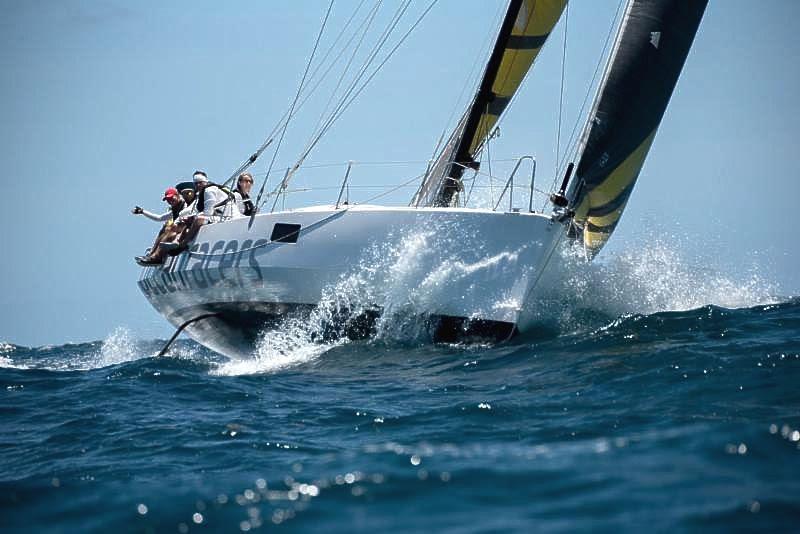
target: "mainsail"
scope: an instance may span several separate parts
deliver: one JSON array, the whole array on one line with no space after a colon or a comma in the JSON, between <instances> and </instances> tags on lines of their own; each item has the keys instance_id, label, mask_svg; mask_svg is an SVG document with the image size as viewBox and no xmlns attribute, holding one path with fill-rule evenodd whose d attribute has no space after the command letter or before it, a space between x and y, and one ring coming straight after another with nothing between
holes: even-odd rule
<instances>
[{"instance_id":1,"label":"mainsail","mask_svg":"<svg viewBox=\"0 0 800 534\"><path fill-rule=\"evenodd\" d=\"M618 223L641 169L687 56L707 4L707 0L630 0L628 5L582 141L582 149L576 172L568 197L575 212L574 222L582 231L583 242L588 254L593 257L606 242Z\"/></svg>"},{"instance_id":2,"label":"mainsail","mask_svg":"<svg viewBox=\"0 0 800 534\"><path fill-rule=\"evenodd\" d=\"M448 206L456 203L461 186L461 177L465 168L477 168L475 157L513 97L559 18L568 0L511 0L476 95L435 165L430 170L412 203L424 206Z\"/></svg>"}]
</instances>

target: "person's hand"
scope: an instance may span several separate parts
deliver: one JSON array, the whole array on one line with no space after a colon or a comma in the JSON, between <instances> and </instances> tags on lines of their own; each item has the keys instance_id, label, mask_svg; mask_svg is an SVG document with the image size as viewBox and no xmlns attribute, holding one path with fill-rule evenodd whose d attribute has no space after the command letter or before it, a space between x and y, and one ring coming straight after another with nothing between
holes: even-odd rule
<instances>
[{"instance_id":1,"label":"person's hand","mask_svg":"<svg viewBox=\"0 0 800 534\"><path fill-rule=\"evenodd\" d=\"M143 209L141 207L137 206L135 206L132 210L132 212L134 215L138 215L143 213Z\"/></svg>"}]
</instances>

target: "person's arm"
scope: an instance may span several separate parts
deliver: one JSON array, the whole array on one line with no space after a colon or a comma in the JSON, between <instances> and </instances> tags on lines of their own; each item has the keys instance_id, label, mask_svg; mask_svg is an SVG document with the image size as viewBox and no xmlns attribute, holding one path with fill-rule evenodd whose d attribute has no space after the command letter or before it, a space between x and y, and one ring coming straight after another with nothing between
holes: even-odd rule
<instances>
[{"instance_id":1,"label":"person's arm","mask_svg":"<svg viewBox=\"0 0 800 534\"><path fill-rule=\"evenodd\" d=\"M196 201L193 201L190 205L186 206L183 210L180 211L179 216L179 220L183 220L196 214Z\"/></svg>"},{"instance_id":2,"label":"person's arm","mask_svg":"<svg viewBox=\"0 0 800 534\"><path fill-rule=\"evenodd\" d=\"M154 221L161 222L165 222L171 218L171 211L167 211L166 213L160 215L150 212L146 210L142 209L140 213L149 219Z\"/></svg>"},{"instance_id":3,"label":"person's arm","mask_svg":"<svg viewBox=\"0 0 800 534\"><path fill-rule=\"evenodd\" d=\"M204 204L203 215L207 217L213 216L214 212L215 206L218 202L216 196L209 186L203 191L204 197Z\"/></svg>"}]
</instances>

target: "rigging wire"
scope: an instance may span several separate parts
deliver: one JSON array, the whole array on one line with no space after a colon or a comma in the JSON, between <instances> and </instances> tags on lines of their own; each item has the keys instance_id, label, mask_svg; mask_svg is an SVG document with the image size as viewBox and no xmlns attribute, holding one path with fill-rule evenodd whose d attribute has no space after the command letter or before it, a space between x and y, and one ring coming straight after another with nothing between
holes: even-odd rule
<instances>
[{"instance_id":1,"label":"rigging wire","mask_svg":"<svg viewBox=\"0 0 800 534\"><path fill-rule=\"evenodd\" d=\"M505 107L502 114L498 118L494 125L495 128L499 128L511 113L510 111L518 99L518 95L523 92L523 88L531 77L526 74L523 78L507 105ZM540 57L544 50L550 46L551 39L547 39L537 54L537 59ZM477 147L476 151L476 155L478 155L482 149L482 145ZM531 65L532 69L536 59L535 61ZM513 159L507 161L515 161ZM498 161L505 161L503 160L495 160Z\"/></svg>"},{"instance_id":2,"label":"rigging wire","mask_svg":"<svg viewBox=\"0 0 800 534\"><path fill-rule=\"evenodd\" d=\"M406 0L398 9L393 16L387 27L376 43L356 75L340 98L334 109L328 117L322 127L318 127L309 139L306 147L312 145L317 135L322 131L324 131L330 122L338 118L337 113L339 113L345 103L363 77L394 30L410 4L410 0ZM355 56L356 50L351 57L351 61Z\"/></svg>"},{"instance_id":3,"label":"rigging wire","mask_svg":"<svg viewBox=\"0 0 800 534\"><path fill-rule=\"evenodd\" d=\"M305 159L333 125L357 98L413 31L421 22L439 0L432 0L428 6L378 65L356 91L353 83L353 90L348 91L343 98L340 106L337 107L322 129L313 140L310 146L307 147L293 167L290 175L286 177L285 182L286 183L290 180L294 173L303 163ZM378 50L387 39L383 39L376 50L376 55ZM389 32L397 25L399 18L393 24ZM403 8L403 12L407 9L408 3ZM365 73L369 65L364 70ZM285 184L281 184L284 188Z\"/></svg>"},{"instance_id":4,"label":"rigging wire","mask_svg":"<svg viewBox=\"0 0 800 534\"><path fill-rule=\"evenodd\" d=\"M477 88L480 81L480 72L479 70L480 60L490 55L492 47L492 39L498 32L497 28L501 25L502 15L505 10L505 6L500 2L494 16L495 24L489 26L483 42L478 50L484 51L476 55L474 61L459 95L454 101L452 108L432 154L432 160L438 159L438 154L454 116L458 110L464 107L463 97L469 87L473 94L477 92Z\"/></svg>"},{"instance_id":5,"label":"rigging wire","mask_svg":"<svg viewBox=\"0 0 800 534\"><path fill-rule=\"evenodd\" d=\"M378 161L356 161L348 160L341 162L329 162L306 165L302 166L304 170L309 170L334 167L340 167L352 161L353 166L396 166L417 164L427 164L430 160L400 160ZM516 162L519 158L494 158L495 163L501 163ZM256 177L266 176L264 172L260 173L251 173ZM272 175L282 171L273 169Z\"/></svg>"},{"instance_id":6,"label":"rigging wire","mask_svg":"<svg viewBox=\"0 0 800 534\"><path fill-rule=\"evenodd\" d=\"M569 156L577 153L577 145L578 141L575 137L585 109L601 67L604 63L603 59L606 55L615 28L623 5L626 0L620 0L612 22L610 26L599 58L590 82L587 88L584 98L577 116L574 123L570 136L567 142L567 149L564 153L562 158L558 163L558 169L564 168L566 162L570 160Z\"/></svg>"},{"instance_id":7,"label":"rigging wire","mask_svg":"<svg viewBox=\"0 0 800 534\"><path fill-rule=\"evenodd\" d=\"M233 182L237 177L254 163L263 152L274 140L274 135L281 127L289 114L288 109L280 118L276 124L267 136L264 142L249 158L245 159L239 167L223 182L222 186L227 186ZM361 0L353 13L343 27L341 31L312 72L309 81L314 80L318 72L340 40L366 0ZM294 111L298 111L311 96L321 83L349 45L349 40L328 68L305 95L296 107ZM305 90L305 86L301 89Z\"/></svg>"},{"instance_id":8,"label":"rigging wire","mask_svg":"<svg viewBox=\"0 0 800 534\"><path fill-rule=\"evenodd\" d=\"M338 43L345 34L350 25L353 21L366 0L361 0L351 15L345 23L335 39L313 70L309 80L313 80L316 75L325 63L327 59ZM320 80L324 79L326 74L338 60L341 55L347 48L352 38L345 44L339 54L331 63L331 64L322 76Z\"/></svg>"},{"instance_id":9,"label":"rigging wire","mask_svg":"<svg viewBox=\"0 0 800 534\"><path fill-rule=\"evenodd\" d=\"M338 117L336 115L340 110L349 95L350 95L370 66L390 35L392 33L410 4L411 0L405 0L405 3L400 6L381 36L358 73L352 82L323 127L316 130L319 131L325 131L331 121ZM308 152L300 157L290 171L276 188L277 189L285 188L289 179L300 166ZM313 133L306 146L309 153L315 144L315 135ZM274 210L277 201L273 203L272 210Z\"/></svg>"},{"instance_id":10,"label":"rigging wire","mask_svg":"<svg viewBox=\"0 0 800 534\"><path fill-rule=\"evenodd\" d=\"M361 36L342 73L325 106L315 127L315 131L319 128L325 114L330 106L331 103L364 40L367 35L383 0L378 1L359 26L352 34L339 53L309 94L304 99L301 104L306 102L313 92L336 64L350 45L356 36L361 32ZM291 171L286 173L280 185L281 189L286 187L285 182ZM349 24L365 0L362 0L348 23ZM273 204L273 210L274 210L277 200Z\"/></svg>"},{"instance_id":11,"label":"rigging wire","mask_svg":"<svg viewBox=\"0 0 800 534\"><path fill-rule=\"evenodd\" d=\"M556 153L554 173L553 174L554 178L553 187L558 176L560 149L560 143L561 129L563 110L563 104L565 80L566 59L567 47L568 23L570 5L568 3L565 10L565 17L563 37L563 44L561 68L560 93L559 98L559 109L557 125L556 144Z\"/></svg>"},{"instance_id":12,"label":"rigging wire","mask_svg":"<svg viewBox=\"0 0 800 534\"><path fill-rule=\"evenodd\" d=\"M622 6L627 0L620 0L616 11L611 23L608 31L590 82L587 87L581 106L577 115L567 142L567 147L560 159L557 158L556 168L550 188L551 192L555 190L559 177L563 174L559 169L563 169L568 161L575 161L579 156L578 152L580 148L579 141L581 140L576 135L578 131L578 127L581 123L583 118L584 128L587 128L590 117L584 117L584 111L594 88L596 80L601 68L605 64L608 68L608 62L604 61L614 30L618 25L618 21ZM545 210L549 197L544 199L541 209Z\"/></svg>"},{"instance_id":13,"label":"rigging wire","mask_svg":"<svg viewBox=\"0 0 800 534\"><path fill-rule=\"evenodd\" d=\"M367 204L377 199L392 193L404 187L408 186L414 182L420 179L422 175L416 175L410 179L390 189L372 197L366 200L361 204Z\"/></svg>"},{"instance_id":14,"label":"rigging wire","mask_svg":"<svg viewBox=\"0 0 800 534\"><path fill-rule=\"evenodd\" d=\"M446 156L446 152L451 145L451 141L460 135L460 130L464 124L468 112L468 108L452 129L451 134L446 136L453 118L458 110L464 107L463 99L468 88L473 95L473 100L481 80L481 73L479 66L486 63L485 59L489 56L493 47L493 38L498 33L506 6L501 2L492 18L494 24L488 26L487 31L475 57L468 74L464 80L460 94L453 102L451 110L431 155L429 162L433 163L426 172L413 198L412 203L417 207L422 199L423 190L429 190L433 181L438 181L438 189L444 182L444 175L452 162L451 158ZM472 189L465 196L464 204L468 203ZM439 168L435 176L428 174ZM438 162L446 159L445 163L439 167Z\"/></svg>"},{"instance_id":15,"label":"rigging wire","mask_svg":"<svg viewBox=\"0 0 800 534\"><path fill-rule=\"evenodd\" d=\"M370 66L390 35L394 30L403 14L410 4L410 0L405 0L405 3L401 5L392 17L388 25L370 52L354 78L349 84L344 94L340 97L336 106L326 120L326 124L338 111L344 102L364 75ZM348 62L336 88L331 96L332 99L351 64L367 33L365 30L357 46ZM317 126L311 136L306 146L312 142L315 136L321 129L322 116Z\"/></svg>"},{"instance_id":16,"label":"rigging wire","mask_svg":"<svg viewBox=\"0 0 800 534\"><path fill-rule=\"evenodd\" d=\"M362 0L344 26L324 57L320 62L312 73L310 79L316 81L309 91L304 94L303 98L296 107L296 112L308 101L326 78L335 65L337 64L365 23L370 16L369 14L365 19L353 33L336 56L322 74L320 78L316 80L315 79L316 74L322 66L328 56L345 32L365 1L366 0ZM281 120L280 124L286 116L286 112ZM381 0L379 0L378 5L380 4ZM372 10L377 10L377 7Z\"/></svg>"},{"instance_id":17,"label":"rigging wire","mask_svg":"<svg viewBox=\"0 0 800 534\"><path fill-rule=\"evenodd\" d=\"M472 195L472 191L474 190L476 183L478 174L478 170L475 169L472 176L465 180L471 180L471 185L468 193L465 199L464 203L465 207L468 205ZM464 179L461 180L464 181Z\"/></svg>"},{"instance_id":18,"label":"rigging wire","mask_svg":"<svg viewBox=\"0 0 800 534\"><path fill-rule=\"evenodd\" d=\"M342 51L335 61L328 70L333 67L338 60L359 32L364 28L360 38L334 88L322 112L314 130L315 131L320 127L324 116L327 112L349 69L356 55L368 33L370 28L381 5L382 0L378 1L361 24L356 30L345 45Z\"/></svg>"},{"instance_id":19,"label":"rigging wire","mask_svg":"<svg viewBox=\"0 0 800 534\"><path fill-rule=\"evenodd\" d=\"M486 124L485 117L487 117L489 112L489 105L487 101L485 112L483 116L484 120L484 130L482 138L486 139L485 140L485 145L487 156L487 161L489 177L489 182L491 202L494 206L494 193L492 177L491 156L490 147L491 135L486 132L488 125Z\"/></svg>"},{"instance_id":20,"label":"rigging wire","mask_svg":"<svg viewBox=\"0 0 800 534\"><path fill-rule=\"evenodd\" d=\"M331 0L321 26L311 54L299 86L289 111L288 116L283 126L282 132L267 171L266 175L267 179L263 182L256 200L256 208L250 218L248 229L252 226L253 221L260 205L260 201L271 170L273 166L283 140L294 110L296 104L298 100L306 79L307 75L326 25L335 0Z\"/></svg>"}]
</instances>

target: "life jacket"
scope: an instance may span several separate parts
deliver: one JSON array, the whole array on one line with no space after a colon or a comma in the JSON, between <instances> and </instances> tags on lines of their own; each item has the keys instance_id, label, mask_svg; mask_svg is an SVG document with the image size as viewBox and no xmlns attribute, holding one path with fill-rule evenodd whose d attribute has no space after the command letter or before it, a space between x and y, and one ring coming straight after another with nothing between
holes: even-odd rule
<instances>
[{"instance_id":1,"label":"life jacket","mask_svg":"<svg viewBox=\"0 0 800 534\"><path fill-rule=\"evenodd\" d=\"M241 196L244 209L243 215L247 216L251 216L255 210L254 205L249 195L241 191L237 188L233 190Z\"/></svg>"},{"instance_id":2,"label":"life jacket","mask_svg":"<svg viewBox=\"0 0 800 534\"><path fill-rule=\"evenodd\" d=\"M179 218L179 216L180 212L184 209L185 205L185 202L182 198L181 201L178 205L170 207L172 216L172 222L173 222Z\"/></svg>"},{"instance_id":3,"label":"life jacket","mask_svg":"<svg viewBox=\"0 0 800 534\"><path fill-rule=\"evenodd\" d=\"M230 197L231 193L229 189L227 188L211 182L208 183L208 184L202 192L202 193L197 195L196 202L197 209L196 210L199 214L204 212L205 190L211 187L215 187L219 189L229 197ZM222 211L224 207L220 206L215 208L215 212L218 211Z\"/></svg>"}]
</instances>

